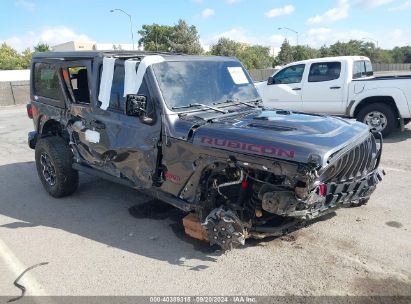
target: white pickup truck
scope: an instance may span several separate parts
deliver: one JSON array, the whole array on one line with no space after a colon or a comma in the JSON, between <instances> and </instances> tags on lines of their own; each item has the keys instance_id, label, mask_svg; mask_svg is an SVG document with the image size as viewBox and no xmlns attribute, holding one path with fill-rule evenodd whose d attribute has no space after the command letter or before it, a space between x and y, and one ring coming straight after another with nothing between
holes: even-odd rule
<instances>
[{"instance_id":1,"label":"white pickup truck","mask_svg":"<svg viewBox=\"0 0 411 304\"><path fill-rule=\"evenodd\" d=\"M367 57L357 56L335 57L312 59L288 64L278 71L266 81L255 84L263 99L264 105L268 107L305 112L330 114L354 118L367 124L372 128L386 136L397 128L403 129L404 125L411 121L411 76L398 76L374 77L371 62Z\"/></svg>"}]
</instances>

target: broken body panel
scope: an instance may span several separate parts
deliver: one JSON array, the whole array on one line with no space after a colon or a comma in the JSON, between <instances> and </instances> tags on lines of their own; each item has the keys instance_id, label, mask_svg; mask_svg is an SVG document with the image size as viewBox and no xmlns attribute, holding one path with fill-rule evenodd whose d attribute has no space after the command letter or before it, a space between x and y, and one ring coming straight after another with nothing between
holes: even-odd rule
<instances>
[{"instance_id":1,"label":"broken body panel","mask_svg":"<svg viewBox=\"0 0 411 304\"><path fill-rule=\"evenodd\" d=\"M250 78L236 59L229 58L117 52L77 52L64 53L34 54L33 59L31 95L35 133L31 133L30 146L35 148L35 139L40 136L56 135L65 138L73 150L75 168L123 183L146 192L186 211L192 211L207 230L210 241L226 248L242 243L246 237L282 234L297 222L316 217L345 204L358 203L369 198L382 176L378 167L382 149L381 137L370 133L365 124L326 116L263 108ZM101 80L104 76L104 58L114 58L120 68L128 60L136 61L138 76L141 63L151 56L157 57L144 65L140 86L133 93L144 97L150 109L143 109L149 120L127 115L124 111L109 108L107 96L103 98ZM220 75L215 76L215 83L230 82L233 93L227 93L223 99L231 94L234 100L204 104L189 100L182 106L172 107L170 98L175 92L167 92L166 83L184 76L188 66L199 62L202 68L213 65L228 74L227 79ZM37 94L35 69L36 64L49 64L55 68L62 95L61 100L51 100ZM84 66L87 72L88 102L79 102L75 97L77 93L69 84L74 80L64 71ZM172 68L173 80L164 77L165 68ZM184 69L180 70L176 62L184 62ZM253 100L241 99L241 96L257 97ZM124 89L124 98L129 96Z\"/></svg>"}]
</instances>

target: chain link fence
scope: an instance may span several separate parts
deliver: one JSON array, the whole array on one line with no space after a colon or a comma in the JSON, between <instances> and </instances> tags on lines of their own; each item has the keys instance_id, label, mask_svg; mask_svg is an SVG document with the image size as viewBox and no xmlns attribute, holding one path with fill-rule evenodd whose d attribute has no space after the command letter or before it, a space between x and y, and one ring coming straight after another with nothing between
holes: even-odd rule
<instances>
[{"instance_id":1,"label":"chain link fence","mask_svg":"<svg viewBox=\"0 0 411 304\"><path fill-rule=\"evenodd\" d=\"M411 75L411 64L409 63L400 64L396 63L395 64L379 63L373 63L373 67L374 71L379 72L398 71L409 71Z\"/></svg>"},{"instance_id":2,"label":"chain link fence","mask_svg":"<svg viewBox=\"0 0 411 304\"><path fill-rule=\"evenodd\" d=\"M252 69L248 71L250 75L254 81L260 81L267 80L269 76L273 75L273 73L277 70L273 68L269 68L267 69Z\"/></svg>"}]
</instances>

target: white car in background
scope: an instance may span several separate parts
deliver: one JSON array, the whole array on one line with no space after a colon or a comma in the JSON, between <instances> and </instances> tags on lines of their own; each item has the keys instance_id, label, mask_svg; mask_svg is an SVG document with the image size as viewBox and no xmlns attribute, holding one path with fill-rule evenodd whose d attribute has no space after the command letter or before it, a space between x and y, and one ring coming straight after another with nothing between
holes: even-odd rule
<instances>
[{"instance_id":1,"label":"white car in background","mask_svg":"<svg viewBox=\"0 0 411 304\"><path fill-rule=\"evenodd\" d=\"M354 118L369 125L373 129L381 133L385 136L397 128L403 128L411 119L411 76L398 76L374 77L372 66L369 58L361 56L344 56L340 57L333 57L313 59L291 63L274 73L267 81L255 83L266 107L279 108L288 110L337 115Z\"/></svg>"}]
</instances>

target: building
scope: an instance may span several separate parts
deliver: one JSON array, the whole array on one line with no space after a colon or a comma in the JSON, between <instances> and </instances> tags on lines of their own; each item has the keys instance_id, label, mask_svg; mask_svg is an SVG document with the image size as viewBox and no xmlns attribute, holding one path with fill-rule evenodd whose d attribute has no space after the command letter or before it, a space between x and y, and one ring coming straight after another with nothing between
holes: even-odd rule
<instances>
[{"instance_id":1,"label":"building","mask_svg":"<svg viewBox=\"0 0 411 304\"><path fill-rule=\"evenodd\" d=\"M52 49L54 51L78 51L91 50L95 50L96 48L96 43L91 41L79 42L81 41L70 41L68 42L53 46Z\"/></svg>"}]
</instances>

